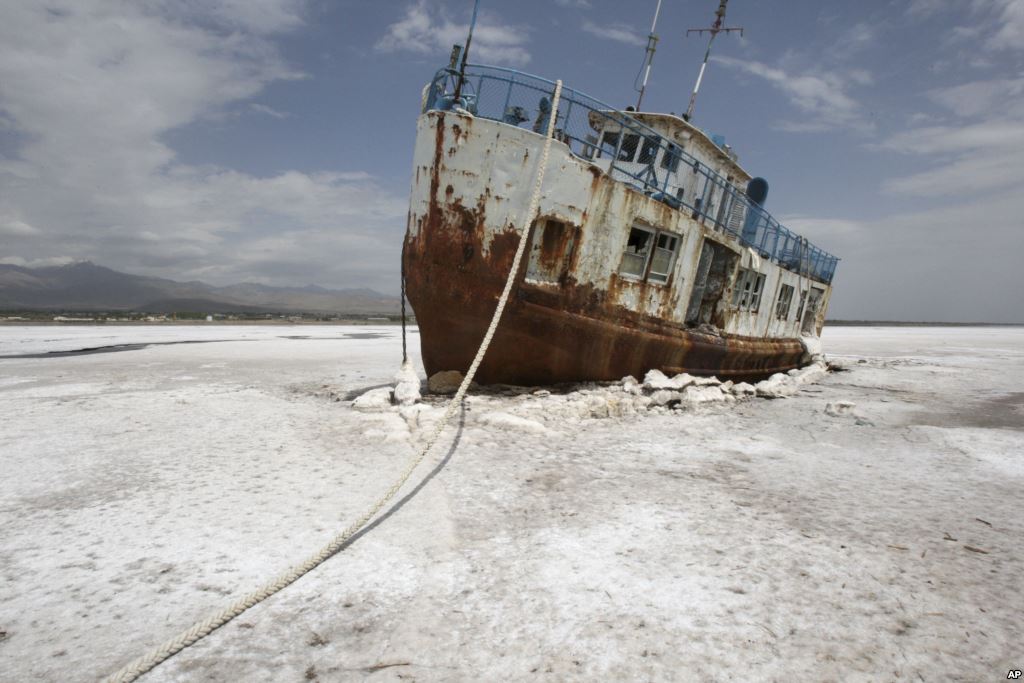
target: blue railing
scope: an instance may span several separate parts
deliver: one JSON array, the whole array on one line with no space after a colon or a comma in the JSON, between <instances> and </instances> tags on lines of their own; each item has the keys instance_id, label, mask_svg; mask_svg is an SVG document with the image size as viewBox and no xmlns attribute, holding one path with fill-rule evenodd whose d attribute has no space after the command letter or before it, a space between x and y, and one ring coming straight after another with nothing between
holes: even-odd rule
<instances>
[{"instance_id":1,"label":"blue railing","mask_svg":"<svg viewBox=\"0 0 1024 683\"><path fill-rule=\"evenodd\" d=\"M612 178L630 184L650 196L691 214L693 218L732 236L783 267L830 284L839 259L787 229L731 183L694 156L633 117L564 85L556 118L555 135L579 157L606 167ZM458 103L453 99L458 74L449 68L438 71L426 94L423 111L462 108L476 116L542 132L548 130L554 82L502 67L469 65L465 73L465 79Z\"/></svg>"}]
</instances>

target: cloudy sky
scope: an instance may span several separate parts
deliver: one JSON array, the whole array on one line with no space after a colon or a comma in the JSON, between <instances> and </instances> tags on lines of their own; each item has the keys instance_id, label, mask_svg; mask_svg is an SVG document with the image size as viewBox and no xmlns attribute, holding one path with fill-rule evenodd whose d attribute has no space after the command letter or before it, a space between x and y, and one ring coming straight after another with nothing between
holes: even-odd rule
<instances>
[{"instance_id":1,"label":"cloudy sky","mask_svg":"<svg viewBox=\"0 0 1024 683\"><path fill-rule=\"evenodd\" d=\"M365 286L396 293L399 249L405 221L413 139L421 89L465 31L472 0L0 0L0 262L36 266L85 259L129 272L223 284L247 280L279 285ZM1024 0L731 0L729 24L745 26L745 35L719 37L694 122L729 139L746 168L772 184L767 206L782 221L840 257L831 317L876 319L1024 321L1024 159ZM474 58L559 79L602 100L623 105L636 100L632 87L656 0L523 0L515 3L484 0ZM716 0L663 0L658 56L644 108L683 111L705 44L684 31L711 23Z\"/></svg>"}]
</instances>

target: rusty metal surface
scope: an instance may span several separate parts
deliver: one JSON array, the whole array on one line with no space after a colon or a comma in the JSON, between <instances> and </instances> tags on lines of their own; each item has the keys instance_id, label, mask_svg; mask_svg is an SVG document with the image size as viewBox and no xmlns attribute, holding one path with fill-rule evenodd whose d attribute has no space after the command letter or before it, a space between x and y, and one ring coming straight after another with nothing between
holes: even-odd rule
<instances>
[{"instance_id":1,"label":"rusty metal surface","mask_svg":"<svg viewBox=\"0 0 1024 683\"><path fill-rule=\"evenodd\" d=\"M615 380L655 368L671 373L714 374L724 378L755 379L799 366L804 349L795 333L800 323L789 321L780 336L768 336L773 321L719 306L713 322L724 331L713 335L686 326L683 321L690 285L686 277L695 270L701 240L713 238L680 212L614 182L597 169L552 154L555 177L546 191L528 255L516 277L516 287L477 378L481 383L539 384L591 380ZM420 125L409 222L404 253L409 299L420 325L423 362L428 373L467 369L483 336L508 273L518 241L517 193L530 184L534 165L529 145L515 139L502 146L500 127L477 132L481 122L432 111ZM636 282L617 273L628 227L634 222L674 231L684 241L668 283ZM550 232L537 232L548 218L564 226ZM773 287L792 278L774 273ZM735 248L737 265L744 255ZM477 136L486 143L474 147ZM769 300L761 312L773 308Z\"/></svg>"},{"instance_id":2,"label":"rusty metal surface","mask_svg":"<svg viewBox=\"0 0 1024 683\"><path fill-rule=\"evenodd\" d=\"M523 282L523 272L518 273L519 283L477 375L480 383L539 384L591 380L616 380L628 375L640 376L653 367L671 374L683 371L739 379L755 379L798 366L804 349L797 340L772 340L704 335L609 305L600 290L569 284L556 294ZM412 240L406 250L410 302L419 321L423 362L428 374L451 369L464 370L469 366L491 317L512 260L517 239L515 232L494 243L488 258L481 257L470 236L465 241L445 229L428 238Z\"/></svg>"}]
</instances>

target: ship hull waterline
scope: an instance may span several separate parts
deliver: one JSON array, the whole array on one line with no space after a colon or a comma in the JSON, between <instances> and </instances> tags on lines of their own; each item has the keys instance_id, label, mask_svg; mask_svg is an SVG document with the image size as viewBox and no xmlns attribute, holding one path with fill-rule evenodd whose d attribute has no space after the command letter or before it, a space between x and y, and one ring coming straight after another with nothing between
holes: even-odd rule
<instances>
[{"instance_id":1,"label":"ship hull waterline","mask_svg":"<svg viewBox=\"0 0 1024 683\"><path fill-rule=\"evenodd\" d=\"M806 352L799 340L758 338L705 334L621 309L604 311L599 293L568 283L554 293L524 282L525 267L523 263L502 318L476 376L478 383L529 386L590 381L615 381L629 375L640 378L653 368L671 375L683 372L739 381L756 380L801 366ZM511 231L493 242L486 258L459 227L462 239L452 240L452 231L438 223L407 239L405 249L406 291L419 327L422 361L428 376L446 370L466 371L473 360L492 317L514 257L519 235ZM446 213L439 208L432 216L441 217Z\"/></svg>"}]
</instances>

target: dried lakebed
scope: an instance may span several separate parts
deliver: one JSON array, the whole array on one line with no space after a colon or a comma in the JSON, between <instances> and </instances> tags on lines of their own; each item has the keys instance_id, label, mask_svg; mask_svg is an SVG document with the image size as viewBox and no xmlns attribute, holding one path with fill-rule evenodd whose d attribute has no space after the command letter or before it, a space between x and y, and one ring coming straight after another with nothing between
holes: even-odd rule
<instances>
[{"instance_id":1,"label":"dried lakebed","mask_svg":"<svg viewBox=\"0 0 1024 683\"><path fill-rule=\"evenodd\" d=\"M848 369L803 385L790 398L673 404L618 417L584 414L609 388L585 387L572 392L471 394L465 411L410 487L433 475L400 509L314 572L148 674L144 680L380 680L601 679L718 680L738 675L754 678L1000 680L1020 662L1024 523L1019 502L1024 473L1020 388L1024 375L1024 330L1013 328L836 328L825 331L825 352ZM271 330L222 327L208 333L239 337L229 342L151 346L131 353L0 360L0 577L0 680L94 681L303 557L362 511L392 481L442 405L361 413L342 398L392 382L401 352L397 328L318 328L312 340L276 326ZM0 355L100 346L82 331L0 327ZM108 345L197 339L189 328L145 332L104 329Z\"/></svg>"}]
</instances>

